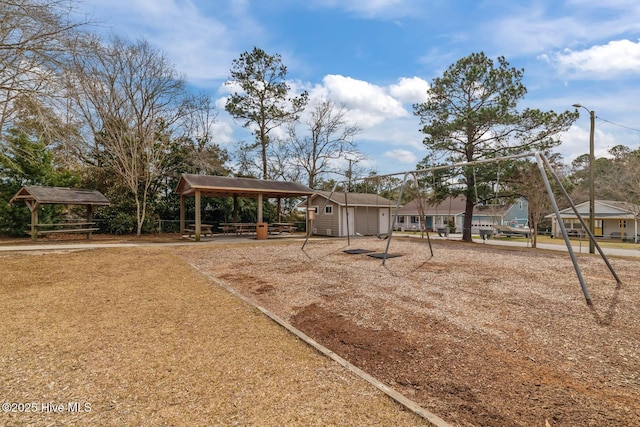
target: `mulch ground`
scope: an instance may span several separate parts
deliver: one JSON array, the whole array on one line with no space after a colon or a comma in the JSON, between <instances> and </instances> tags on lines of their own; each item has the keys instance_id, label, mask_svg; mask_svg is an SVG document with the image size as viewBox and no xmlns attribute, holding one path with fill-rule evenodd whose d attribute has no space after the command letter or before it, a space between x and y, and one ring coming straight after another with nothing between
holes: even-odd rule
<instances>
[{"instance_id":1,"label":"mulch ground","mask_svg":"<svg viewBox=\"0 0 640 427\"><path fill-rule=\"evenodd\" d=\"M349 247L340 239L309 243L303 252L298 243L190 247L177 250L180 256L272 311L346 359L454 425L475 426L640 426L640 262L636 259L611 259L623 283L618 285L599 257L586 255L578 257L594 306L587 306L568 254L526 249L512 249L458 242L434 242L434 257L430 256L426 243L417 239L394 239L390 252L403 256L387 260L383 267L380 260L343 252L355 248L382 252L386 243L372 238L353 241Z\"/></svg>"}]
</instances>

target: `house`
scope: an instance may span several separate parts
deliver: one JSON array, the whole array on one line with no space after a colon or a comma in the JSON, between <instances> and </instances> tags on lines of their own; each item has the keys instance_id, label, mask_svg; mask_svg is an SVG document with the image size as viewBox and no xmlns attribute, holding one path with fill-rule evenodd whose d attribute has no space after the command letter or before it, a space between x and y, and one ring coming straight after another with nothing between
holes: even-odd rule
<instances>
[{"instance_id":1,"label":"house","mask_svg":"<svg viewBox=\"0 0 640 427\"><path fill-rule=\"evenodd\" d=\"M626 202L599 200L594 200L594 233L595 237L615 238L619 239L630 238L637 242L639 232L638 227L638 223L640 215L640 206ZM560 211L560 216L569 235L584 235L585 233L577 216L571 207ZM589 221L589 200L580 204L576 205L577 210L587 225ZM552 222L552 235L556 237L560 232L555 214L550 214L545 217L550 218Z\"/></svg>"},{"instance_id":2,"label":"house","mask_svg":"<svg viewBox=\"0 0 640 427\"><path fill-rule=\"evenodd\" d=\"M334 236L346 237L348 229L349 235L367 235L386 234L390 231L391 217L397 203L375 194L354 193L319 191L311 197L311 207L316 212L312 230L313 235Z\"/></svg>"},{"instance_id":3,"label":"house","mask_svg":"<svg viewBox=\"0 0 640 427\"><path fill-rule=\"evenodd\" d=\"M466 203L466 196L461 195L454 197L448 197L437 205L429 204L425 201L422 210L417 199L413 200L400 208L398 212L398 217L395 223L395 229L403 231L424 229L431 230L436 230L448 227L451 232L462 233L464 221L464 215ZM506 205L491 205L475 206L472 221L472 234L478 234L481 229L490 229L497 225L509 225L519 227L525 227L528 223L528 204L525 198L520 198L516 202Z\"/></svg>"}]
</instances>

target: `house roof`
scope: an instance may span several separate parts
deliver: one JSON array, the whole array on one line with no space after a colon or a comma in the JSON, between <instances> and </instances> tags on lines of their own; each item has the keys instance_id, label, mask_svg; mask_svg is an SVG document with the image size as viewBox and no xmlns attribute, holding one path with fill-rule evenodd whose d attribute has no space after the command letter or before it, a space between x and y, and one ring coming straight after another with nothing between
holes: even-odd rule
<instances>
[{"instance_id":1,"label":"house roof","mask_svg":"<svg viewBox=\"0 0 640 427\"><path fill-rule=\"evenodd\" d=\"M464 213L465 210L466 200L465 196L461 195L456 197L448 197L436 205L430 204L425 200L423 200L423 207L422 212L426 215L432 216L433 215L450 215L455 216ZM398 214L401 215L421 215L419 199L415 199L400 208Z\"/></svg>"},{"instance_id":2,"label":"house roof","mask_svg":"<svg viewBox=\"0 0 640 427\"><path fill-rule=\"evenodd\" d=\"M42 186L24 186L11 198L10 203L21 201L30 202L34 202L42 204L88 205L110 205L109 201L101 192L94 190L60 187Z\"/></svg>"},{"instance_id":3,"label":"house roof","mask_svg":"<svg viewBox=\"0 0 640 427\"><path fill-rule=\"evenodd\" d=\"M341 206L357 206L380 207L395 207L397 203L376 194L367 193L343 192L317 191L317 196L327 199L331 196L330 200L335 203Z\"/></svg>"},{"instance_id":4,"label":"house roof","mask_svg":"<svg viewBox=\"0 0 640 427\"><path fill-rule=\"evenodd\" d=\"M302 184L291 182L232 177L189 174L183 174L180 179L175 192L181 195L194 195L197 190L200 190L202 196L214 196L227 197L234 196L255 198L260 194L269 198L284 197L294 197L307 196L313 194L313 190Z\"/></svg>"},{"instance_id":5,"label":"house roof","mask_svg":"<svg viewBox=\"0 0 640 427\"><path fill-rule=\"evenodd\" d=\"M600 200L594 200L594 216L600 219L604 219L609 218L614 219L619 218L623 219L634 218L640 216L640 206L628 202ZM576 207L581 216L589 216L589 200L576 205ZM560 211L560 216L563 218L578 218L571 207L569 207ZM555 213L551 213L545 217L548 218L555 217Z\"/></svg>"}]
</instances>

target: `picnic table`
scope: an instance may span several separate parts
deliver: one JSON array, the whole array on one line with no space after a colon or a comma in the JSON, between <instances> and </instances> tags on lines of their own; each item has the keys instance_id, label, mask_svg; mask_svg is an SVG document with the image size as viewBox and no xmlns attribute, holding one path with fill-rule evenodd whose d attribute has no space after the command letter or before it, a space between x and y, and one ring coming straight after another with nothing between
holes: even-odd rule
<instances>
[{"instance_id":1,"label":"picnic table","mask_svg":"<svg viewBox=\"0 0 640 427\"><path fill-rule=\"evenodd\" d=\"M208 224L201 224L200 227L200 234L205 236L208 235L213 236L212 225ZM185 228L185 231L189 236L190 237L196 233L195 227L195 223L187 228Z\"/></svg>"},{"instance_id":2,"label":"picnic table","mask_svg":"<svg viewBox=\"0 0 640 427\"><path fill-rule=\"evenodd\" d=\"M256 233L256 223L220 223L220 227L224 234L233 233L237 235L241 235L245 233Z\"/></svg>"},{"instance_id":3,"label":"picnic table","mask_svg":"<svg viewBox=\"0 0 640 427\"><path fill-rule=\"evenodd\" d=\"M272 223L268 225L268 229L269 233L284 233L282 232L290 233L294 232L298 229L294 223Z\"/></svg>"},{"instance_id":4,"label":"picnic table","mask_svg":"<svg viewBox=\"0 0 640 427\"><path fill-rule=\"evenodd\" d=\"M100 230L96 226L95 228L96 223L91 221L81 220L69 220L56 223L40 223L35 225L35 230L36 236L44 236L54 234L85 234L88 240L91 236L92 232ZM27 234L31 234L31 231L27 231Z\"/></svg>"}]
</instances>

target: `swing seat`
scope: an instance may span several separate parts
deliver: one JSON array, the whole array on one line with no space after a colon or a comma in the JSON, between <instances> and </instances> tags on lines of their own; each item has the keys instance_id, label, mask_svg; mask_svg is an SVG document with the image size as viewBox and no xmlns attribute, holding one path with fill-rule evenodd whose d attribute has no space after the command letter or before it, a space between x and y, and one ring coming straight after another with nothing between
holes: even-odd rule
<instances>
[{"instance_id":1,"label":"swing seat","mask_svg":"<svg viewBox=\"0 0 640 427\"><path fill-rule=\"evenodd\" d=\"M386 240L389 236L389 234L376 234L376 237L381 240Z\"/></svg>"}]
</instances>

